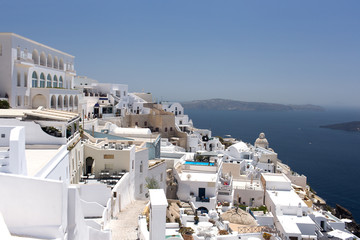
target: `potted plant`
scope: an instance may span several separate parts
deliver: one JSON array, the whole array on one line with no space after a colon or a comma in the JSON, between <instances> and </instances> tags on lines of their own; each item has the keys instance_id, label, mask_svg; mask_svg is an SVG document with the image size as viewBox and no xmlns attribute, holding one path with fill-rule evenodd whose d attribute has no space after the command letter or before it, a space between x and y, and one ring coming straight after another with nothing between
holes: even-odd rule
<instances>
[{"instance_id":1,"label":"potted plant","mask_svg":"<svg viewBox=\"0 0 360 240\"><path fill-rule=\"evenodd\" d=\"M198 211L196 211L194 219L194 223L196 226L199 222L199 218L197 212Z\"/></svg>"},{"instance_id":2,"label":"potted plant","mask_svg":"<svg viewBox=\"0 0 360 240\"><path fill-rule=\"evenodd\" d=\"M268 233L264 232L263 234L263 238L266 240L270 240L270 239L272 235Z\"/></svg>"},{"instance_id":3,"label":"potted plant","mask_svg":"<svg viewBox=\"0 0 360 240\"><path fill-rule=\"evenodd\" d=\"M191 227L181 227L179 230L179 232L182 236L184 240L193 240L193 236L191 235L195 232L194 231Z\"/></svg>"}]
</instances>

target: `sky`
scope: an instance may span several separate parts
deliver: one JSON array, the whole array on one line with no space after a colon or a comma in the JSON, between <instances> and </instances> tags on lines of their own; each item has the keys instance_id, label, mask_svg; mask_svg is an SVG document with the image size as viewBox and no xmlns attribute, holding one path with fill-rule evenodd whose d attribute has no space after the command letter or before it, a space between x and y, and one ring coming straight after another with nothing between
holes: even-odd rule
<instances>
[{"instance_id":1,"label":"sky","mask_svg":"<svg viewBox=\"0 0 360 240\"><path fill-rule=\"evenodd\" d=\"M360 107L360 0L316 0L291 1L285 0L225 0L163 0L141 1L135 0L117 1L67 0L60 1L44 0L0 0L0 32L13 32L75 56L75 68L78 75L93 78L101 82L128 84L131 92L151 92L156 100L181 101L220 98L248 101L290 104L312 104L327 106Z\"/></svg>"}]
</instances>

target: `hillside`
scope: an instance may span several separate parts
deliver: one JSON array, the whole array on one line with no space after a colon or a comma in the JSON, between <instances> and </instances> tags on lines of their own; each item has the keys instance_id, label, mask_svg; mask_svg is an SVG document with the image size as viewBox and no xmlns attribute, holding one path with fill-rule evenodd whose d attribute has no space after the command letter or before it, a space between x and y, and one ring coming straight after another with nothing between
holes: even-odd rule
<instances>
[{"instance_id":1,"label":"hillside","mask_svg":"<svg viewBox=\"0 0 360 240\"><path fill-rule=\"evenodd\" d=\"M338 130L350 131L355 132L360 131L360 121L352 121L354 122L350 122L335 124L319 126L322 128L326 128Z\"/></svg>"},{"instance_id":2,"label":"hillside","mask_svg":"<svg viewBox=\"0 0 360 240\"><path fill-rule=\"evenodd\" d=\"M257 102L249 102L232 100L224 99L211 99L207 100L197 100L185 102L181 102L185 109L198 109L227 110L254 111L290 111L297 110L318 111L324 111L324 108L314 105L288 105L271 103Z\"/></svg>"}]
</instances>

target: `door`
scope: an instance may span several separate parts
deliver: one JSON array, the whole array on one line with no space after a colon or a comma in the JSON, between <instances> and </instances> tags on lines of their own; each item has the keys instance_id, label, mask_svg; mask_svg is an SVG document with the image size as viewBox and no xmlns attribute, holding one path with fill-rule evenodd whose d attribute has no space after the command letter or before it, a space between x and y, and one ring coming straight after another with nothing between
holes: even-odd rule
<instances>
[{"instance_id":1,"label":"door","mask_svg":"<svg viewBox=\"0 0 360 240\"><path fill-rule=\"evenodd\" d=\"M204 199L205 197L205 188L199 188L198 191L198 195L200 199Z\"/></svg>"}]
</instances>

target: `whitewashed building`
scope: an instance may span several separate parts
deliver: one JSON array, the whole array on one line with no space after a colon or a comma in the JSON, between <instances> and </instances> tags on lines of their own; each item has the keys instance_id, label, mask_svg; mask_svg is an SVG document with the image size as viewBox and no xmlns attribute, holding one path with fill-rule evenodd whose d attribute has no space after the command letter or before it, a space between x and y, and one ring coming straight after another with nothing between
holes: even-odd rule
<instances>
[{"instance_id":1,"label":"whitewashed building","mask_svg":"<svg viewBox=\"0 0 360 240\"><path fill-rule=\"evenodd\" d=\"M7 99L12 108L36 108L40 106L59 110L74 111L78 111L78 106L81 93L77 90L73 89L73 80L76 73L74 67L74 56L24 37L13 33L0 33L0 97Z\"/></svg>"}]
</instances>

